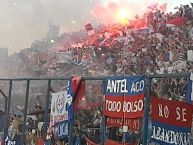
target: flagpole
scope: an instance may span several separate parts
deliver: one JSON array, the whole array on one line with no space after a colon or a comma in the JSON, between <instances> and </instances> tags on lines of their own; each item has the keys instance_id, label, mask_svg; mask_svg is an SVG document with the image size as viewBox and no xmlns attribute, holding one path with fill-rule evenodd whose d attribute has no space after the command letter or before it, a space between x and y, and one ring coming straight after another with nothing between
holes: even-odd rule
<instances>
[{"instance_id":1,"label":"flagpole","mask_svg":"<svg viewBox=\"0 0 193 145\"><path fill-rule=\"evenodd\" d=\"M48 118L49 114L49 103L50 99L51 85L51 81L49 78L48 83L47 94L45 104L45 109L44 116L45 114L44 118L45 124L45 128L43 129L43 133L46 134L48 126L49 126L48 122L49 120L49 116Z\"/></svg>"},{"instance_id":2,"label":"flagpole","mask_svg":"<svg viewBox=\"0 0 193 145\"><path fill-rule=\"evenodd\" d=\"M104 145L106 137L106 118L103 114L102 116L102 120L101 131L101 145ZM105 98L105 82L103 79L103 100L102 109L104 113Z\"/></svg>"},{"instance_id":3,"label":"flagpole","mask_svg":"<svg viewBox=\"0 0 193 145\"><path fill-rule=\"evenodd\" d=\"M25 99L24 112L23 127L22 125L23 128L22 129L21 144L22 145L24 145L26 143L25 134L27 126L26 127L27 115L28 104L29 94L30 84L30 80L27 80L26 93Z\"/></svg>"},{"instance_id":4,"label":"flagpole","mask_svg":"<svg viewBox=\"0 0 193 145\"><path fill-rule=\"evenodd\" d=\"M69 123L69 134L68 143L69 145L73 145L73 132L74 118L74 102L76 98L81 87L81 85L84 79L83 78L82 76L80 80L78 83L77 88L73 94L72 97L73 101L72 99L72 117ZM72 78L74 77L71 77L70 82L71 85L70 86L72 90Z\"/></svg>"},{"instance_id":5,"label":"flagpole","mask_svg":"<svg viewBox=\"0 0 193 145\"><path fill-rule=\"evenodd\" d=\"M72 97L73 100L71 106L72 104L72 118L68 118L69 120L68 124L69 122L69 134L68 143L69 145L73 145L73 129L74 115L74 100L75 94L73 94ZM72 90L72 76L69 81L70 81L69 84L70 84L68 89L71 90L70 94L71 92L72 94L72 92L71 88Z\"/></svg>"},{"instance_id":6,"label":"flagpole","mask_svg":"<svg viewBox=\"0 0 193 145\"><path fill-rule=\"evenodd\" d=\"M144 114L143 125L143 129L142 134L143 132L142 138L143 136L142 141L143 145L147 145L148 144L147 140L148 142L148 126L149 120L150 104L151 99L150 96L150 91L151 79L148 74L147 79L146 87L145 91L146 89L145 94L145 105Z\"/></svg>"}]
</instances>

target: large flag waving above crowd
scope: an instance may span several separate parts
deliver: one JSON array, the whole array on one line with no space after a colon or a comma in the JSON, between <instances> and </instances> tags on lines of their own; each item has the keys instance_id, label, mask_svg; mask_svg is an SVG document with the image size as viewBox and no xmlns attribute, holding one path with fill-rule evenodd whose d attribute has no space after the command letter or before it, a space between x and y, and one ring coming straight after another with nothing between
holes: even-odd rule
<instances>
[{"instance_id":1,"label":"large flag waving above crowd","mask_svg":"<svg viewBox=\"0 0 193 145\"><path fill-rule=\"evenodd\" d=\"M87 23L85 26L85 28L89 36L91 36L95 34L94 28L93 27L91 23Z\"/></svg>"}]
</instances>

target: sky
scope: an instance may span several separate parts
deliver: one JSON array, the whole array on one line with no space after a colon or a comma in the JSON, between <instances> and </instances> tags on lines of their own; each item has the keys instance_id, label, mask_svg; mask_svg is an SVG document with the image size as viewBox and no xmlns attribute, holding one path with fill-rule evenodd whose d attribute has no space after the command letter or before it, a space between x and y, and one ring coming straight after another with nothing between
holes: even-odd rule
<instances>
[{"instance_id":1,"label":"sky","mask_svg":"<svg viewBox=\"0 0 193 145\"><path fill-rule=\"evenodd\" d=\"M5 47L9 49L9 53L19 52L21 49L30 47L32 42L35 40L41 40L45 35L48 30L49 22L52 21L56 24L60 25L60 33L73 30L84 29L84 24L89 21L90 22L96 22L96 17L91 13L96 5L102 5L104 6L111 2L122 3L127 1L127 4L133 4L136 8L130 10L137 12L141 10L141 6L145 3L151 3L156 1L154 0L0 0L0 47ZM192 0L157 0L161 3L169 2L168 3L170 9L183 3L188 3Z\"/></svg>"}]
</instances>

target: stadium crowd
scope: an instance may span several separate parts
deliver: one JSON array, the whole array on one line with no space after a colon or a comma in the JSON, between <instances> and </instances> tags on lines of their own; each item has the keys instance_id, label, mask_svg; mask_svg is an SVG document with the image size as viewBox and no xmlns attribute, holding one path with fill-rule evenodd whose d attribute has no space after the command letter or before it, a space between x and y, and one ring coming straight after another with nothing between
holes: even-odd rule
<instances>
[{"instance_id":1,"label":"stadium crowd","mask_svg":"<svg viewBox=\"0 0 193 145\"><path fill-rule=\"evenodd\" d=\"M125 75L148 74L167 74L185 72L193 72L193 11L192 6L185 5L179 7L176 13L165 13L160 10L155 10L145 14L141 18L137 16L135 21L126 25L119 24L108 26L101 26L93 35L88 38L81 39L75 46L73 45L68 46L62 43L65 38L59 38L61 39L53 48L49 49L49 53L45 52L38 52L29 56L27 51L20 52L21 61L18 72L14 72L16 76L22 75L29 72L35 76L58 76L77 75L90 76ZM79 110L75 115L75 132L74 136L77 137L83 132L94 141L99 142L99 129L102 117L101 108L100 106L92 106L90 111L88 108ZM187 85L187 78L169 78L165 79L152 79L152 95L158 97L165 97L167 98L185 100ZM28 128L26 132L26 145L41 144L46 136L41 133L43 122L43 116L38 114L28 117L27 124ZM98 83L98 90L95 84L89 85L91 92L87 92L87 96L86 103L98 101L102 101L102 92L99 88L102 87ZM10 137L14 137L21 134L21 116L16 116L11 116ZM39 112L45 109L37 102L31 112ZM112 136L117 136L117 130L116 130ZM123 139L123 134L121 134L121 139L116 139L120 141ZM52 136L53 142L57 141ZM60 143L65 141L58 140ZM93 94L96 96L93 100ZM130 136L128 136L127 141Z\"/></svg>"},{"instance_id":2,"label":"stadium crowd","mask_svg":"<svg viewBox=\"0 0 193 145\"><path fill-rule=\"evenodd\" d=\"M72 42L72 45L63 44L63 38L47 52L40 52L38 51L29 55L30 50L21 52L20 56L23 61L20 65L20 72L24 73L26 71L31 72L35 72L36 76L51 76L68 75L67 70L72 70L70 74L89 75L121 75L143 74L147 73L152 74L158 74L182 72L187 72L191 71L193 58L192 51L193 44L192 43L193 34L192 23L192 7L184 6L182 11L182 7L175 13L165 13L159 10L160 11L151 12L146 14L141 18L137 16L135 21L129 21L127 26L119 24L108 26L102 25L93 35L88 38L80 38L80 41ZM76 33L71 36L76 35Z\"/></svg>"}]
</instances>

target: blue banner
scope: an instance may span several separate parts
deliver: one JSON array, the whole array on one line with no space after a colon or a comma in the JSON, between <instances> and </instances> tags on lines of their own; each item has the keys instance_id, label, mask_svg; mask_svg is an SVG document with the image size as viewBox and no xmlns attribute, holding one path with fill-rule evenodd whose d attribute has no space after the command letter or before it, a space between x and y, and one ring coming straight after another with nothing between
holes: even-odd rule
<instances>
[{"instance_id":1,"label":"blue banner","mask_svg":"<svg viewBox=\"0 0 193 145\"><path fill-rule=\"evenodd\" d=\"M145 76L112 76L105 79L105 106L103 110L104 115L109 117L113 117L124 118L122 117L129 118L139 118L143 116L144 112L144 103L145 83Z\"/></svg>"},{"instance_id":2,"label":"blue banner","mask_svg":"<svg viewBox=\"0 0 193 145\"><path fill-rule=\"evenodd\" d=\"M119 76L117 77L108 77L105 81L105 95L108 96L128 96L137 95L143 93L144 93L145 83L145 76L133 76L125 77Z\"/></svg>"},{"instance_id":3,"label":"blue banner","mask_svg":"<svg viewBox=\"0 0 193 145\"><path fill-rule=\"evenodd\" d=\"M192 139L191 132L191 128L187 127L178 127L164 124L159 122L153 121L152 124L152 134L151 139L152 141L160 144L161 145L191 145L191 137Z\"/></svg>"},{"instance_id":4,"label":"blue banner","mask_svg":"<svg viewBox=\"0 0 193 145\"><path fill-rule=\"evenodd\" d=\"M152 128L152 134L151 138L153 142L159 143L161 145L192 145L191 141L192 135L191 136L192 118L192 105L189 104L184 102L178 101L173 101L161 98L152 97L151 101L151 105L152 111L151 110Z\"/></svg>"},{"instance_id":5,"label":"blue banner","mask_svg":"<svg viewBox=\"0 0 193 145\"><path fill-rule=\"evenodd\" d=\"M68 128L69 124L68 126L69 122L67 121L62 121L64 122L60 122L56 124L55 130L55 134L57 138L62 138L66 136L68 136L69 132L69 126Z\"/></svg>"},{"instance_id":6,"label":"blue banner","mask_svg":"<svg viewBox=\"0 0 193 145\"><path fill-rule=\"evenodd\" d=\"M74 94L72 88L72 82L70 81L68 81L68 88L67 93L68 95L66 96L70 99L68 100L72 100L68 102L70 103L67 103L66 108L66 109L68 112L68 121L72 121L73 119L73 115L74 117L73 112L73 106L72 102Z\"/></svg>"}]
</instances>

